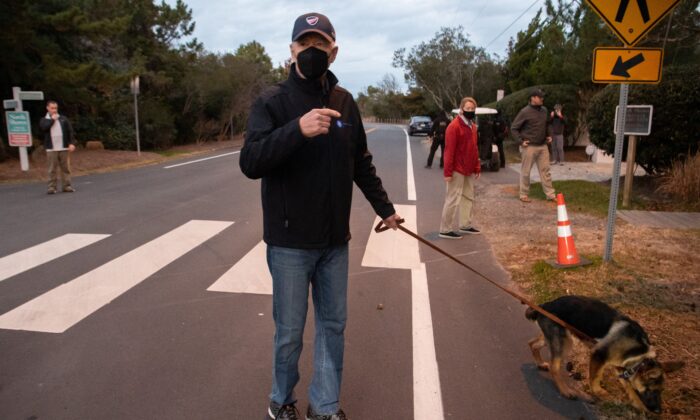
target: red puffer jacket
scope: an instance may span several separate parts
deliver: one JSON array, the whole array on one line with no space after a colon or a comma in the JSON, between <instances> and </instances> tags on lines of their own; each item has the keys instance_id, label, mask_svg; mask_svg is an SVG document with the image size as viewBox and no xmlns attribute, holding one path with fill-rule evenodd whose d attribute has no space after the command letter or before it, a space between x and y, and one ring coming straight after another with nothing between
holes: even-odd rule
<instances>
[{"instance_id":1,"label":"red puffer jacket","mask_svg":"<svg viewBox=\"0 0 700 420\"><path fill-rule=\"evenodd\" d=\"M468 176L475 173L480 173L480 164L477 145L477 126L474 122L470 129L461 117L457 116L449 125L446 131L445 140L444 177L452 177L454 171L463 175Z\"/></svg>"}]
</instances>

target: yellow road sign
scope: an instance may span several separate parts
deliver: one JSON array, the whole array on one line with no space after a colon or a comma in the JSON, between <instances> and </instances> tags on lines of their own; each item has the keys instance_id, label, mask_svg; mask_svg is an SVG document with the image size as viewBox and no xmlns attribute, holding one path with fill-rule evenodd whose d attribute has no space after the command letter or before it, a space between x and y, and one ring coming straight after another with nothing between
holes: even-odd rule
<instances>
[{"instance_id":1,"label":"yellow road sign","mask_svg":"<svg viewBox=\"0 0 700 420\"><path fill-rule=\"evenodd\" d=\"M587 0L588 4L594 9L622 41L628 46L634 46L671 10L681 1L679 0Z\"/></svg>"},{"instance_id":2,"label":"yellow road sign","mask_svg":"<svg viewBox=\"0 0 700 420\"><path fill-rule=\"evenodd\" d=\"M592 80L596 83L626 83L649 84L658 84L661 79L661 72L663 61L663 48L631 48L599 47L594 50Z\"/></svg>"}]
</instances>

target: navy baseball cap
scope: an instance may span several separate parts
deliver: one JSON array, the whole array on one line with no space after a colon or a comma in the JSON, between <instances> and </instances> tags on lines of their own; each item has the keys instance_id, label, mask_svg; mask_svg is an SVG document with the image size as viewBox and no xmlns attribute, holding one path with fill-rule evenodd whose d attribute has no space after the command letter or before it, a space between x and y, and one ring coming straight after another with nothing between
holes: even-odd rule
<instances>
[{"instance_id":1,"label":"navy baseball cap","mask_svg":"<svg viewBox=\"0 0 700 420\"><path fill-rule=\"evenodd\" d=\"M544 98L545 94L545 93L542 89L538 88L534 88L530 90L529 98L530 97L536 96L539 97Z\"/></svg>"},{"instance_id":2,"label":"navy baseball cap","mask_svg":"<svg viewBox=\"0 0 700 420\"><path fill-rule=\"evenodd\" d=\"M310 32L314 32L318 33L326 38L331 42L335 42L336 38L335 31L329 19L325 15L318 13L308 13L298 17L295 22L292 33L292 41L296 41L303 35Z\"/></svg>"}]
</instances>

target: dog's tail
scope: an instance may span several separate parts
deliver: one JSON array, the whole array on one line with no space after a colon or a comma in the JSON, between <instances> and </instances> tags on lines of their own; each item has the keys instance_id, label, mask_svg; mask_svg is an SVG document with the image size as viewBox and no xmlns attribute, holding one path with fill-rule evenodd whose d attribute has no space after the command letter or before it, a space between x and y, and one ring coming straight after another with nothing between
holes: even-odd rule
<instances>
[{"instance_id":1,"label":"dog's tail","mask_svg":"<svg viewBox=\"0 0 700 420\"><path fill-rule=\"evenodd\" d=\"M528 307L525 313L526 320L527 319L532 321L536 321L538 319L539 315L539 314L537 311L530 307Z\"/></svg>"}]
</instances>

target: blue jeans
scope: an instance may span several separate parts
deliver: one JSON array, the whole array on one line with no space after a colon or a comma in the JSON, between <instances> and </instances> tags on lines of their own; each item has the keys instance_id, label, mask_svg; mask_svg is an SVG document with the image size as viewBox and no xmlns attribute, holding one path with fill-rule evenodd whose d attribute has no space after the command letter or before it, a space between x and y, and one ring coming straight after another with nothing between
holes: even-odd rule
<instances>
[{"instance_id":1,"label":"blue jeans","mask_svg":"<svg viewBox=\"0 0 700 420\"><path fill-rule=\"evenodd\" d=\"M309 391L309 403L317 414L335 414L339 408L339 396L342 377L344 346L344 332L347 316L348 245L322 249L297 249L272 246L267 246L267 259L273 282L273 316L275 323L275 330L273 354L273 381L270 399L279 404L289 404L295 402L294 389L299 380L298 362L303 346L303 334L307 315L309 284L311 284L315 318L314 372Z\"/></svg>"}]
</instances>

